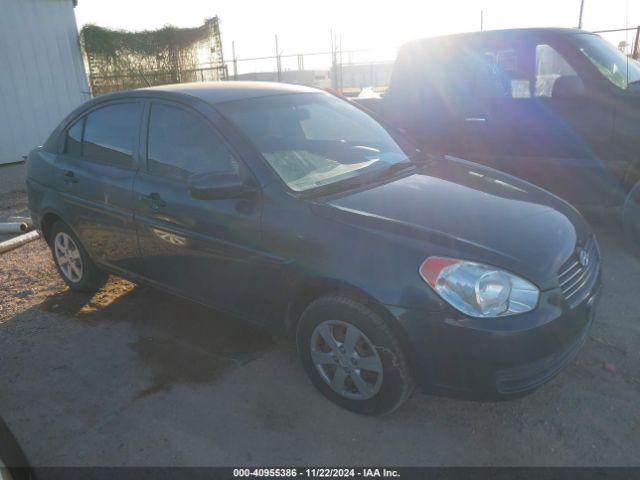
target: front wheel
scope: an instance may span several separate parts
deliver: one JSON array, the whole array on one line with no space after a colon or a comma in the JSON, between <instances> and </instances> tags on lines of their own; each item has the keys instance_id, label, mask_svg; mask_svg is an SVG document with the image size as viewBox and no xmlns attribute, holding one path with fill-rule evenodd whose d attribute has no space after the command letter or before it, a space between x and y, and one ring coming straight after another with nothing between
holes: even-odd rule
<instances>
[{"instance_id":1,"label":"front wheel","mask_svg":"<svg viewBox=\"0 0 640 480\"><path fill-rule=\"evenodd\" d=\"M411 392L412 386L405 354L397 338L380 315L363 304L344 297L324 297L315 301L304 311L297 328L297 346L304 368L316 388L331 401L347 409L361 414L376 415L392 412L406 400Z\"/></svg>"},{"instance_id":2,"label":"front wheel","mask_svg":"<svg viewBox=\"0 0 640 480\"><path fill-rule=\"evenodd\" d=\"M628 194L623 209L623 225L625 233L634 250L640 253L640 181L632 189Z\"/></svg>"}]
</instances>

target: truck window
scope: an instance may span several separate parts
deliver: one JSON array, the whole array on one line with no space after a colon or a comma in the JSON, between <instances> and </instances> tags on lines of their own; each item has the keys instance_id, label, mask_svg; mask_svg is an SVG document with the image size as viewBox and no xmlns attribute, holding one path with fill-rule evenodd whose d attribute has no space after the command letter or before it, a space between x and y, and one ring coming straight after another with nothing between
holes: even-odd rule
<instances>
[{"instance_id":1,"label":"truck window","mask_svg":"<svg viewBox=\"0 0 640 480\"><path fill-rule=\"evenodd\" d=\"M607 80L621 89L626 90L630 84L640 82L640 63L632 59L627 57L608 42L596 35L583 33L572 35L572 40L579 50L598 70Z\"/></svg>"},{"instance_id":2,"label":"truck window","mask_svg":"<svg viewBox=\"0 0 640 480\"><path fill-rule=\"evenodd\" d=\"M576 77L577 73L569 64L554 48L547 44L537 44L536 49L535 70L536 74L535 81L535 96L551 98L553 95L553 88L559 77Z\"/></svg>"},{"instance_id":3,"label":"truck window","mask_svg":"<svg viewBox=\"0 0 640 480\"><path fill-rule=\"evenodd\" d=\"M510 98L515 99L528 98L532 97L531 86L531 67L528 53L526 49L520 46L512 46L505 45L496 47L484 48L477 52L474 70L474 88L476 95L482 98Z\"/></svg>"}]
</instances>

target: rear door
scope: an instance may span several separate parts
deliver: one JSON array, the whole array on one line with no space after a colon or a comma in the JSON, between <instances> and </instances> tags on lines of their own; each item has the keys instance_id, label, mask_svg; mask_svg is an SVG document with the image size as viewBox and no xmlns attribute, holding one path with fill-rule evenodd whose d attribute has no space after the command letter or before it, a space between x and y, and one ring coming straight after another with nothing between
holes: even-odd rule
<instances>
[{"instance_id":1,"label":"rear door","mask_svg":"<svg viewBox=\"0 0 640 480\"><path fill-rule=\"evenodd\" d=\"M186 106L154 100L148 107L148 134L145 151L146 165L136 179L135 188L136 221L146 277L153 282L187 297L212 305L239 312L246 311L249 303L248 292L256 285L258 252L260 242L261 197L258 191L249 197L211 200L195 199L189 195L187 182L190 175L198 173L215 173L224 174L234 170L244 176L251 175L206 117Z\"/></svg>"},{"instance_id":2,"label":"rear door","mask_svg":"<svg viewBox=\"0 0 640 480\"><path fill-rule=\"evenodd\" d=\"M115 269L134 272L139 271L139 253L133 214L132 189L137 167L138 144L142 114L142 103L135 101L122 101L99 106L76 120L67 130L64 148L57 162L58 169L56 182L64 200L65 208L69 216L67 220L93 258L97 261Z\"/></svg>"}]
</instances>

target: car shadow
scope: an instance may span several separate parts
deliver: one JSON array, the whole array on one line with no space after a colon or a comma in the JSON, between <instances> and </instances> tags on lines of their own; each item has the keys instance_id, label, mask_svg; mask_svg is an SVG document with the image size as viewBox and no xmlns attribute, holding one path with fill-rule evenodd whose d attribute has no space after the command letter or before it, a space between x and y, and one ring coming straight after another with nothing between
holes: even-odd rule
<instances>
[{"instance_id":1,"label":"car shadow","mask_svg":"<svg viewBox=\"0 0 640 480\"><path fill-rule=\"evenodd\" d=\"M36 309L62 316L85 326L104 327L125 323L130 323L138 337L128 344L139 362L152 372L151 385L139 391L134 399L140 399L156 393L169 390L178 384L212 383L234 368L241 366L259 357L274 346L276 341L272 334L262 329L247 324L232 316L148 287L140 286L113 276L106 285L94 294L77 293L68 289L48 297Z\"/></svg>"}]
</instances>

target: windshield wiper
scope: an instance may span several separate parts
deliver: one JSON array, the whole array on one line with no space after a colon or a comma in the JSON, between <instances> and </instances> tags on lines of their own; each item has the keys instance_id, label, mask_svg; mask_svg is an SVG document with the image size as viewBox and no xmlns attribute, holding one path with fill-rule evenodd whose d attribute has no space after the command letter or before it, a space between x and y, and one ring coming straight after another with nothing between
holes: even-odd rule
<instances>
[{"instance_id":1,"label":"windshield wiper","mask_svg":"<svg viewBox=\"0 0 640 480\"><path fill-rule=\"evenodd\" d=\"M406 160L392 164L391 164L380 172L378 175L389 176L409 168L414 168L418 166L422 165L426 163L425 161L419 158L423 154L419 151L416 151L413 155L409 156Z\"/></svg>"},{"instance_id":2,"label":"windshield wiper","mask_svg":"<svg viewBox=\"0 0 640 480\"><path fill-rule=\"evenodd\" d=\"M419 150L405 160L392 164L387 167L375 172L363 172L359 175L355 175L349 178L317 186L306 192L310 195L326 194L335 191L340 191L364 186L373 182L377 179L389 177L403 170L416 167L427 163L427 161L418 159L422 154Z\"/></svg>"}]
</instances>

